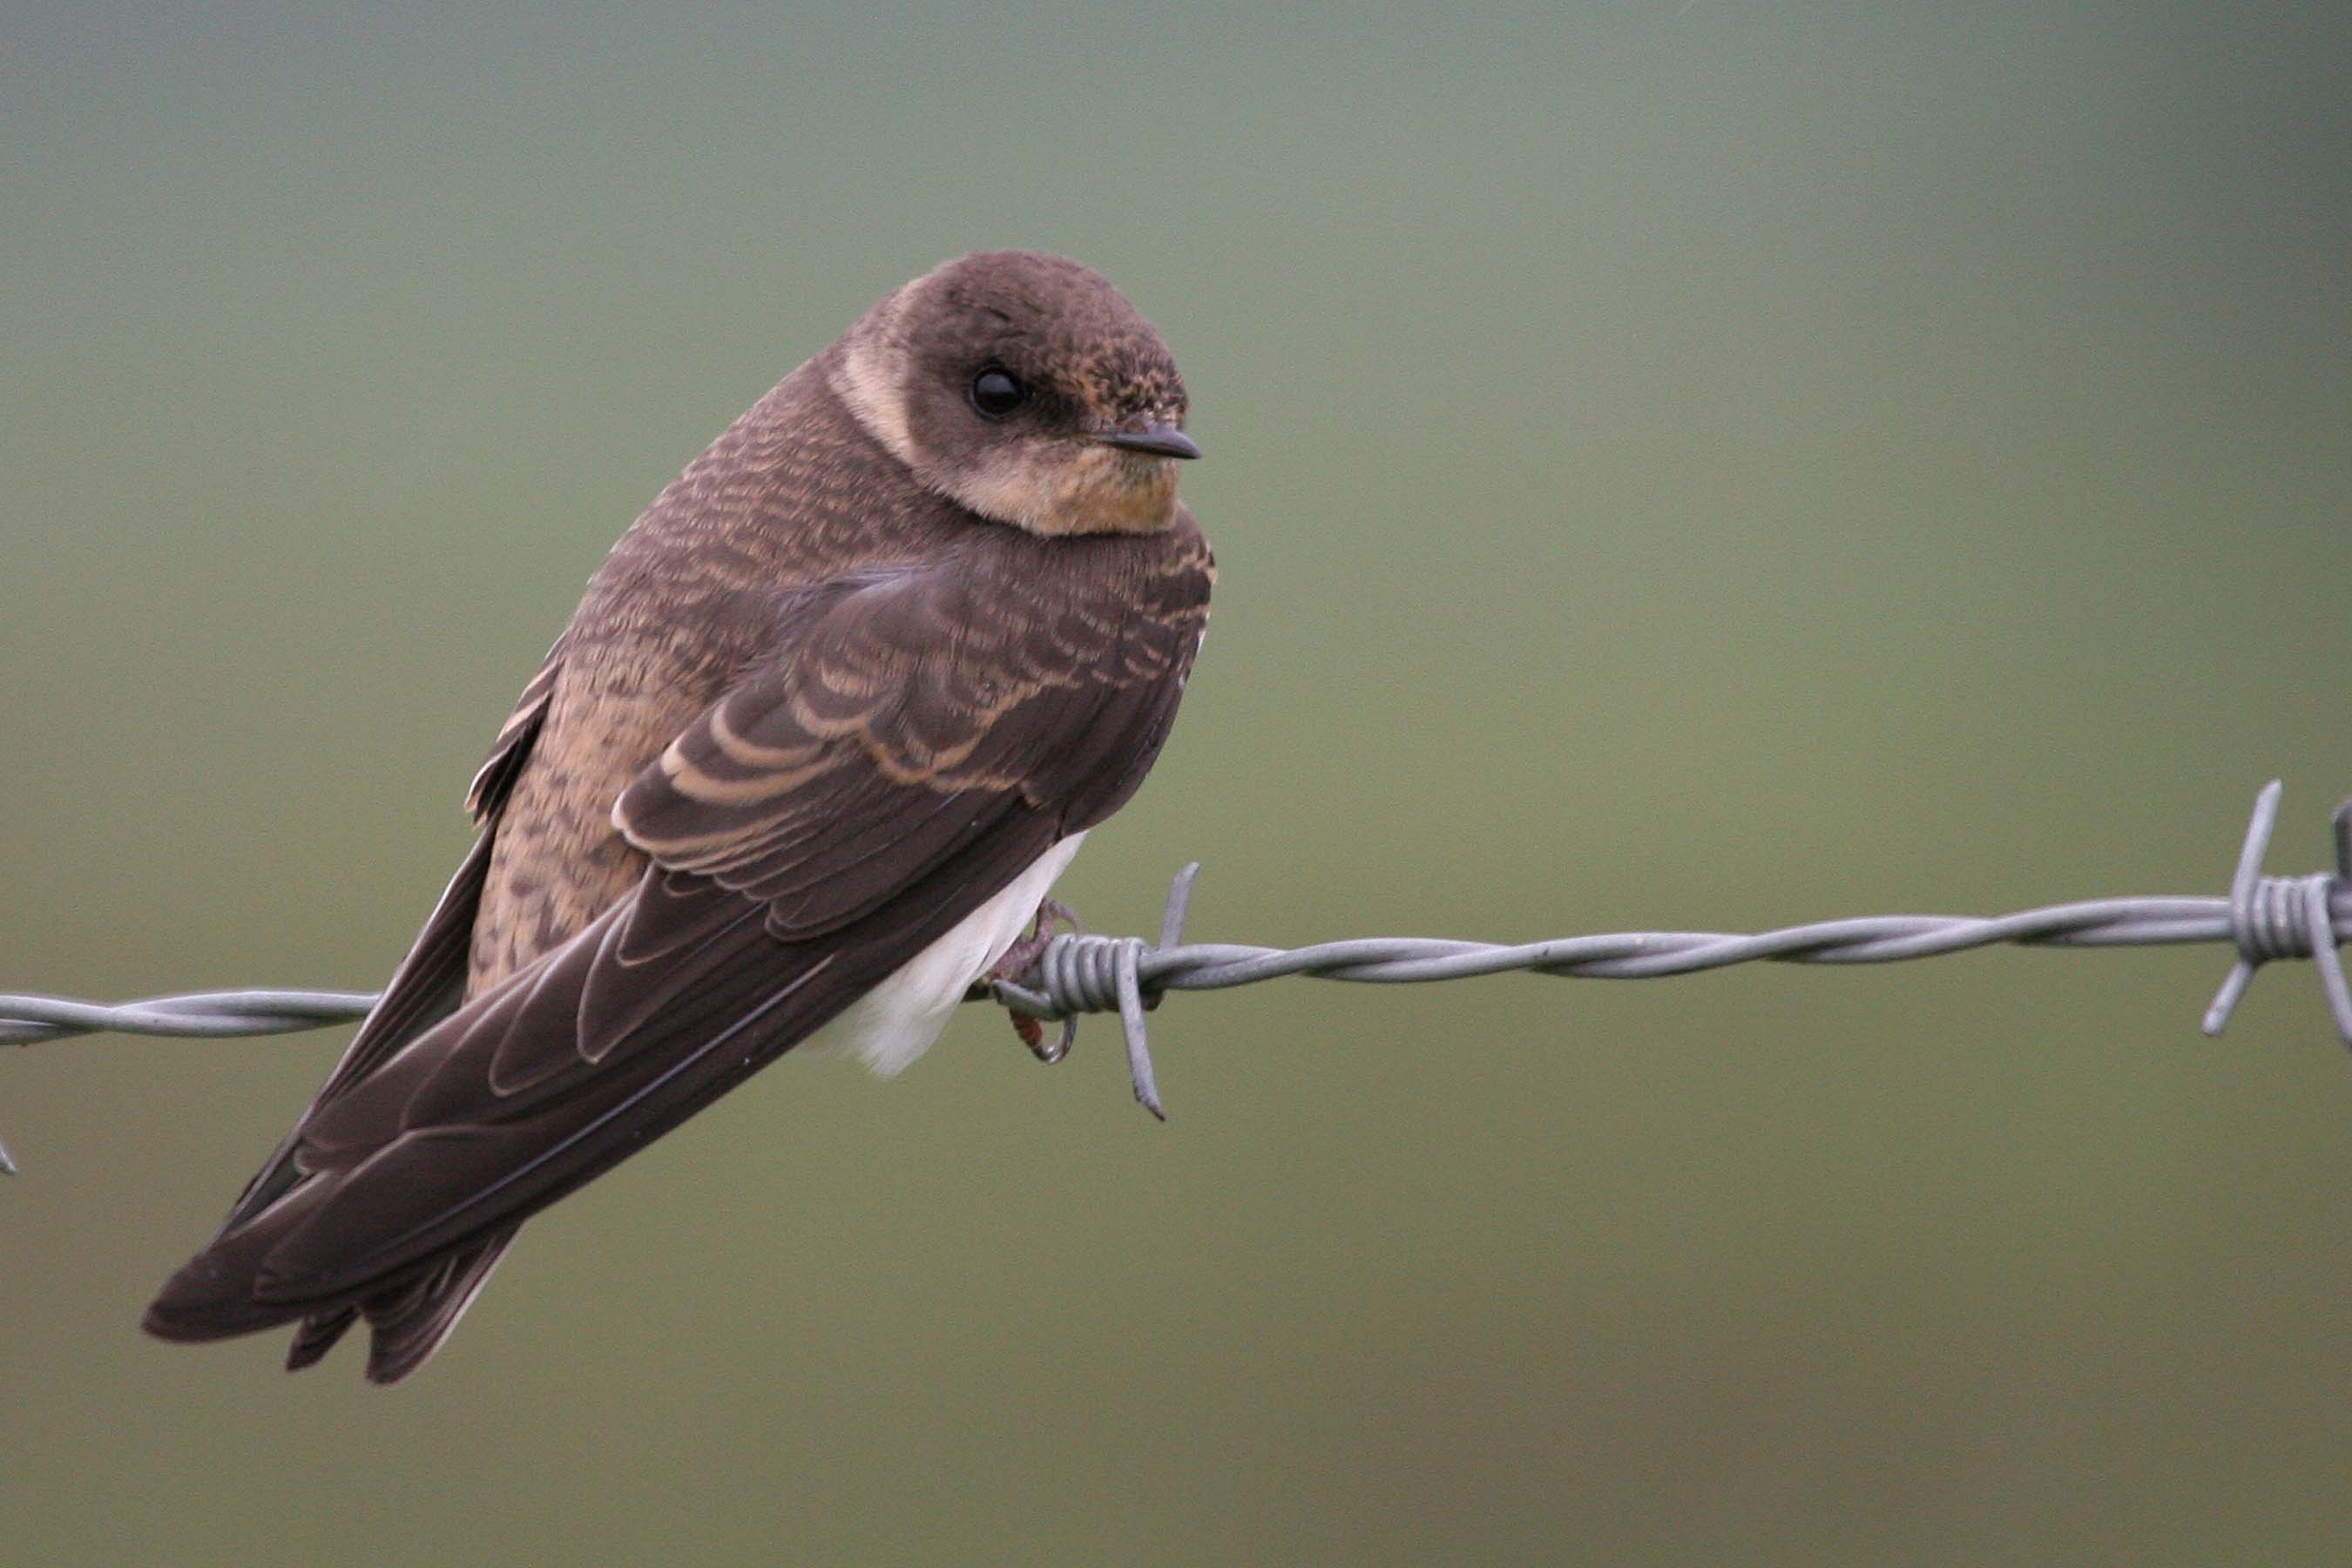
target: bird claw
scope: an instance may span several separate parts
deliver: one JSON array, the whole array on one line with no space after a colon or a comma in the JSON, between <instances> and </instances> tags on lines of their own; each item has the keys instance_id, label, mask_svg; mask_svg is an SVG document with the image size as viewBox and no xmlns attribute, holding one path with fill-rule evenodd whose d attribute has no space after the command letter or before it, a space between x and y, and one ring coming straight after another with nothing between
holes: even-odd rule
<instances>
[{"instance_id":1,"label":"bird claw","mask_svg":"<svg viewBox=\"0 0 2352 1568\"><path fill-rule=\"evenodd\" d=\"M1066 924L1073 934L1082 933L1082 927L1073 910L1055 899L1042 900L1029 934L1015 942L982 978L982 986L998 981L1017 984L1034 968L1055 936L1055 925ZM1038 1061L1050 1065L1065 1058L1076 1038L1076 1018L1064 1018L1055 1041L1049 1046L1045 1039L1044 1020L1009 1006L1006 1010L1014 1033Z\"/></svg>"},{"instance_id":2,"label":"bird claw","mask_svg":"<svg viewBox=\"0 0 2352 1568\"><path fill-rule=\"evenodd\" d=\"M1049 1065L1057 1063L1066 1058L1074 1043L1076 1032L1076 1017L1063 1019L1054 1042L1049 1046L1045 1041L1042 1019L1007 1008L1015 1033L1039 1062Z\"/></svg>"}]
</instances>

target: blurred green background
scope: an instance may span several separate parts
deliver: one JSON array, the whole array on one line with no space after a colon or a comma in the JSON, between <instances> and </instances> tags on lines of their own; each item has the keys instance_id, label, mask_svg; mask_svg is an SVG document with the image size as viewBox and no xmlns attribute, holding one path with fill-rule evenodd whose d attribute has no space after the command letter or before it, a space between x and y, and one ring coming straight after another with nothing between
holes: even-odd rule
<instances>
[{"instance_id":1,"label":"blurred green background","mask_svg":"<svg viewBox=\"0 0 2352 1568\"><path fill-rule=\"evenodd\" d=\"M1157 776L1064 884L1096 929L1148 930L1171 869L1204 858L1194 936L1284 943L1360 933L1533 936L2222 889L2254 787L2289 784L2276 870L2321 866L2326 810L2352 786L2344 616L2352 574L2352 183L2344 132L2352 28L2343 5L1950 4L982 9L338 10L19 1L0 26L8 375L0 379L0 624L7 749L0 987L113 997L225 984L372 987L385 974L467 841L457 799L507 706L620 528L730 418L892 285L960 251L1015 243L1077 254L1118 279L1175 346L1210 457L1183 478L1223 565L1213 638ZM2340 1563L2352 1549L2352 1073L2305 968L2266 975L2224 1042L2195 1032L2224 952L1987 954L1879 970L1753 969L1634 987L1517 978L1407 991L1294 983L1171 1002L1154 1026L1170 1127L1131 1106L1111 1027L1048 1072L978 1009L902 1081L793 1059L534 1226L441 1360L392 1394L364 1388L352 1353L288 1380L277 1338L192 1352L143 1340L135 1321L328 1070L343 1031L247 1044L95 1039L0 1060L0 1124L26 1170L0 1192L0 1562Z\"/></svg>"}]
</instances>

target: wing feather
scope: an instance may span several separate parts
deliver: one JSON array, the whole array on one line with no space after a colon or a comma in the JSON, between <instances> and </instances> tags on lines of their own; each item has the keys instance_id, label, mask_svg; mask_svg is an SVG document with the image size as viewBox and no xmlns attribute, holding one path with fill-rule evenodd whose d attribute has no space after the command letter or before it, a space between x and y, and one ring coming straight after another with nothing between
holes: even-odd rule
<instances>
[{"instance_id":1,"label":"wing feather","mask_svg":"<svg viewBox=\"0 0 2352 1568\"><path fill-rule=\"evenodd\" d=\"M475 843L446 888L415 942L314 1100L314 1110L363 1081L396 1051L457 1009L464 998L474 922L488 875L499 815L543 727L561 668L563 642L560 638L530 680L468 790L467 808L483 826ZM299 1175L293 1155L301 1129L299 1124L248 1184L223 1226L224 1233L278 1200Z\"/></svg>"},{"instance_id":2,"label":"wing feather","mask_svg":"<svg viewBox=\"0 0 2352 1568\"><path fill-rule=\"evenodd\" d=\"M651 862L633 890L571 939L404 1042L313 1108L287 1146L301 1179L244 1214L158 1298L150 1326L187 1338L331 1312L503 1232L658 1136L817 1028L994 895L1066 835L1093 826L1131 795L1166 735L1204 618L1212 569L1188 521L1186 537L1036 540L995 529L974 550L919 567L862 574L791 596L769 648L648 765L614 805L614 827Z\"/></svg>"}]
</instances>

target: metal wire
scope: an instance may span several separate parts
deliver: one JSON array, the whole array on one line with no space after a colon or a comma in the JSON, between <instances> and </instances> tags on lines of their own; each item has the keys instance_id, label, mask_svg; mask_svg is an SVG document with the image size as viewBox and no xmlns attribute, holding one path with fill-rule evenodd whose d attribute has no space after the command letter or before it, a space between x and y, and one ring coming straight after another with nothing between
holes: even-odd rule
<instances>
[{"instance_id":1,"label":"metal wire","mask_svg":"<svg viewBox=\"0 0 2352 1568\"><path fill-rule=\"evenodd\" d=\"M1684 974L1759 960L1813 963L1874 963L1930 957L1998 944L2080 947L2231 942L2238 955L2202 1021L2207 1035L2221 1034L2261 964L2286 958L2315 957L2337 1034L2352 1047L2352 992L2338 947L2352 939L2352 799L2332 816L2335 870L2291 879L2263 877L2262 868L2278 816L2282 786L2274 780L2259 792L2228 897L2126 897L2056 905L1992 918L1895 914L1822 921L1753 934L1688 931L1608 933L1512 945L1425 938L1360 938L1287 950L1234 944L1182 944L1181 935L1197 865L1185 867L1172 883L1159 939L1058 934L1023 979L976 985L970 997L1066 1026L1063 1047L1081 1014L1119 1014L1136 1099L1164 1121L1149 1051L1145 1016L1167 992L1224 989L1295 974L1376 984L1445 981L1517 971L1552 975L1629 979ZM247 990L149 998L116 1006L37 995L0 995L0 1044L102 1032L214 1037L292 1032L363 1016L375 999L366 994ZM0 1171L16 1169L0 1146Z\"/></svg>"}]
</instances>

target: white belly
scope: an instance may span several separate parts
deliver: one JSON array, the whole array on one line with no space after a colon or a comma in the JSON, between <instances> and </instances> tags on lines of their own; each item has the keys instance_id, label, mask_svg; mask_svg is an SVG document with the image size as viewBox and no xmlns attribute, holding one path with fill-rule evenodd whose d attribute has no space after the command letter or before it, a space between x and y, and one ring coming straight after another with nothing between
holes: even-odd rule
<instances>
[{"instance_id":1,"label":"white belly","mask_svg":"<svg viewBox=\"0 0 2352 1568\"><path fill-rule=\"evenodd\" d=\"M990 969L1028 929L1040 904L1083 841L1083 832L1059 841L1014 880L815 1034L803 1048L838 1049L858 1055L878 1075L892 1076L908 1067L936 1041L972 983Z\"/></svg>"}]
</instances>

